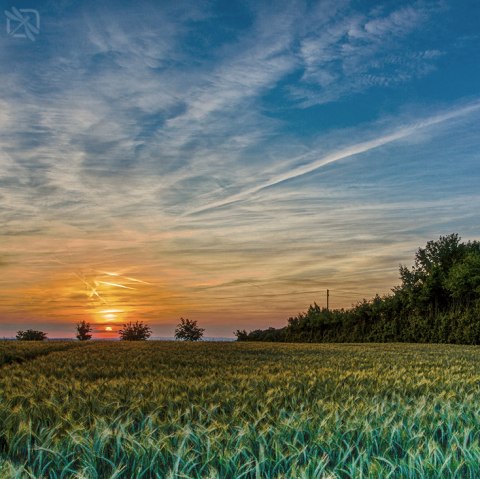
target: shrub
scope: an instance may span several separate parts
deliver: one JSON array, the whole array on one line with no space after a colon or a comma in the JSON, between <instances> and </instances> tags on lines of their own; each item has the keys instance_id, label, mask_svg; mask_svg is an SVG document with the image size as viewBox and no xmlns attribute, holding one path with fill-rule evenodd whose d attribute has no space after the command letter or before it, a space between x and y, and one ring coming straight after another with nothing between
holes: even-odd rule
<instances>
[{"instance_id":1,"label":"shrub","mask_svg":"<svg viewBox=\"0 0 480 479\"><path fill-rule=\"evenodd\" d=\"M81 321L83 322L78 323L76 327L77 332L76 337L78 340L82 341L89 340L92 338L92 334L90 334L92 331L91 324L85 321Z\"/></svg>"},{"instance_id":2,"label":"shrub","mask_svg":"<svg viewBox=\"0 0 480 479\"><path fill-rule=\"evenodd\" d=\"M142 322L137 321L134 323L130 322L123 325L123 329L119 330L120 339L123 340L135 341L146 340L150 337L152 332L150 327Z\"/></svg>"},{"instance_id":3,"label":"shrub","mask_svg":"<svg viewBox=\"0 0 480 479\"><path fill-rule=\"evenodd\" d=\"M17 332L16 338L17 340L26 341L42 341L46 339L47 338L47 334L41 331L34 330L30 329L24 331L21 330Z\"/></svg>"},{"instance_id":4,"label":"shrub","mask_svg":"<svg viewBox=\"0 0 480 479\"><path fill-rule=\"evenodd\" d=\"M192 341L197 341L201 339L205 330L204 328L198 328L196 320L192 320L180 318L180 322L177 327L175 331L175 338L179 340Z\"/></svg>"},{"instance_id":5,"label":"shrub","mask_svg":"<svg viewBox=\"0 0 480 479\"><path fill-rule=\"evenodd\" d=\"M247 341L248 339L248 334L246 330L239 330L237 329L234 333L234 334L237 338L237 341Z\"/></svg>"}]
</instances>

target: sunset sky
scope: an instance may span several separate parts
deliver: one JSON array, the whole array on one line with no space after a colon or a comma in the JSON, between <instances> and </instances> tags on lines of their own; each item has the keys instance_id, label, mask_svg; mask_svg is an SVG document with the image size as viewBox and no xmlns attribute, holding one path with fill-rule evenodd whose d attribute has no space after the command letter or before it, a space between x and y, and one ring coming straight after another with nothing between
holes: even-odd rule
<instances>
[{"instance_id":1,"label":"sunset sky","mask_svg":"<svg viewBox=\"0 0 480 479\"><path fill-rule=\"evenodd\" d=\"M171 336L180 317L198 320L208 336L231 336L234 330L279 326L315 301L324 307L328 287L332 307L347 307L364 298L386 293L398 283L398 264L411 265L416 249L430 240L456 231L464 240L480 239L480 2L467 0L270 2L160 1L32 1L1 2L0 55L0 337L13 336L18 329L42 329L52 337L73 337L75 323L84 319L95 325L95 337L116 337L120 324L132 320L148 321L156 336ZM30 38L6 18L12 7L37 10L40 28Z\"/></svg>"}]
</instances>

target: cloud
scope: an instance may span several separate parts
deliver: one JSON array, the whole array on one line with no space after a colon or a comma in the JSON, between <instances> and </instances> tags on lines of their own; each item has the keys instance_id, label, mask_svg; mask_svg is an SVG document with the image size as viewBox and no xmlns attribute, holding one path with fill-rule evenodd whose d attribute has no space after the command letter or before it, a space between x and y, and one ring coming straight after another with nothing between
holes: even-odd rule
<instances>
[{"instance_id":1,"label":"cloud","mask_svg":"<svg viewBox=\"0 0 480 479\"><path fill-rule=\"evenodd\" d=\"M273 176L267 181L223 199L206 205L185 213L188 215L195 214L214 208L222 207L235 202L250 198L253 195L263 190L300 176L310 173L324 166L371 150L390 143L396 141L415 135L422 130L475 112L480 109L480 103L474 102L473 104L456 109L445 113L441 113L414 123L410 125L401 127L395 131L370 140L365 141L330 153L323 157L307 163L288 172Z\"/></svg>"},{"instance_id":2,"label":"cloud","mask_svg":"<svg viewBox=\"0 0 480 479\"><path fill-rule=\"evenodd\" d=\"M478 101L446 103L443 108L428 101L416 106L416 99L375 107L372 118L364 121L358 105L350 103L348 116L337 112L349 95L416 81L436 67L449 53L427 36L438 5L426 2L364 10L349 2L281 3L273 10L263 3L241 4L241 17L224 15L213 4L179 3L116 7L74 4L67 22L45 13L45 28L34 48L10 43L0 50L1 65L17 65L0 71L0 195L1 249L9 260L2 267L0 316L98 320L99 303L77 275L98 286L109 307L126 311L124 319L144 319L172 325L180 315L204 318L283 318L298 311L326 287L348 295L336 304L390 289L397 279L397 262L407 260L422 241L452 229L478 236L477 189ZM305 107L339 100L338 104L311 109Z\"/></svg>"},{"instance_id":3,"label":"cloud","mask_svg":"<svg viewBox=\"0 0 480 479\"><path fill-rule=\"evenodd\" d=\"M322 16L318 29L313 21L310 29L300 40L299 56L303 64L303 75L300 82L290 87L291 94L303 107L332 102L342 97L362 92L374 86L389 87L407 82L426 75L435 70L435 62L443 53L435 49L421 50L410 45L411 36L418 36L421 28L437 13L441 10L440 4L423 4L418 2L408 6L401 6L389 12L382 7L374 9L367 13L352 11L349 5L345 6L338 15L325 21Z\"/></svg>"},{"instance_id":4,"label":"cloud","mask_svg":"<svg viewBox=\"0 0 480 479\"><path fill-rule=\"evenodd\" d=\"M349 46L366 52L379 31L390 26L398 35L406 34L419 23L412 19L424 16L412 7L371 14L372 18L352 13L346 3L337 5L334 10L349 14L335 15L322 3L311 21L306 21L304 7L297 5L279 8L274 14L260 7L251 12L253 20L249 30L238 35L235 42L227 43L203 63L195 62L182 47L190 34L192 22L209 23L212 12L187 7L187 2L177 9L171 5L162 10L142 6L133 21L129 11L116 13L101 7L86 11L71 25L71 43L83 39L82 47L69 56L60 44L44 57L39 79L47 90L45 95L19 90L18 97L4 99L13 125L26 125L21 133L6 127L1 150L11 156L6 170L11 178L22 178L24 188L8 191L7 203L27 210L39 199L45 207L37 216L39 223L50 220L57 212L68 212L70 223L83 229L99 227L95 217L103 217L107 228L133 211L140 218L163 212L162 221L168 225L171 216L215 196L215 190L230 197L244 190L236 178L240 175L248 176L257 170L258 151L269 149L273 138L277 141L280 122L264 114L259 104L259 98L305 62L304 82L309 82L310 75L322 75L321 83L333 92L342 85L333 69L316 67L341 58L346 69L358 51L347 52ZM267 170L275 171L278 160L278 148L261 158L266 181L272 176ZM385 84L390 80L383 76L367 74L362 81L372 84ZM315 26L328 28L323 36L316 36ZM342 44L346 31L355 40ZM295 42L301 42L300 57L295 52ZM19 86L27 78L17 74ZM295 138L281 142L283 147Z\"/></svg>"}]
</instances>

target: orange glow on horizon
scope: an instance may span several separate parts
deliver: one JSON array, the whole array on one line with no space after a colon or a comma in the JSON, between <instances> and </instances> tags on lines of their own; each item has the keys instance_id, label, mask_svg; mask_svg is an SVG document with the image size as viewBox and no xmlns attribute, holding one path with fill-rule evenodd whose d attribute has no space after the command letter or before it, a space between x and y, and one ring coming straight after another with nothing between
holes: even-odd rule
<instances>
[{"instance_id":1,"label":"orange glow on horizon","mask_svg":"<svg viewBox=\"0 0 480 479\"><path fill-rule=\"evenodd\" d=\"M56 245L40 242L35 251L21 252L27 258L22 262L1 263L3 283L0 293L0 315L12 323L2 327L2 334L11 337L21 328L45 329L50 337L74 337L76 324L84 320L92 325L95 338L113 339L125 323L138 320L149 324L156 335L172 336L179 317L195 318L212 335L231 336L232 326L250 329L271 325L277 327L283 326L287 318L302 311L314 301L322 305L327 285L320 281L308 287L271 277L263 270L252 268L252 261L239 261L233 270L224 270L223 257L216 259L222 265L207 274L201 269L190 268L186 260L172 254L158 254L145 250L133 257L128 253L109 253L102 239L69 241L68 250L62 253L63 243L56 246L57 253L50 259L41 252ZM381 289L384 278L369 283L372 293L364 288L356 293L355 277L350 279L350 283L338 284L332 278L328 284L332 307L346 307L363 297L369 297ZM351 264L343 256L335 261L334 266L346 270L342 273L348 276L354 268L362 268L364 257ZM342 297L335 289L349 289ZM382 255L392 254L388 248ZM109 240L112 248L117 244ZM396 270L392 268L392 275L396 276ZM396 284L393 278L388 284Z\"/></svg>"}]
</instances>

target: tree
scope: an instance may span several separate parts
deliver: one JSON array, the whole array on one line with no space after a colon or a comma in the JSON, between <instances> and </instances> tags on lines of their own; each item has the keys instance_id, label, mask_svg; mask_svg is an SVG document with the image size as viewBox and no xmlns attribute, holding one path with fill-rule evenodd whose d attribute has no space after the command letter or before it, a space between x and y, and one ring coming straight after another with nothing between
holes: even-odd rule
<instances>
[{"instance_id":1,"label":"tree","mask_svg":"<svg viewBox=\"0 0 480 479\"><path fill-rule=\"evenodd\" d=\"M429 314L434 316L440 312L446 310L450 305L450 296L446 284L449 273L453 266L462 260L470 246L460 243L460 236L456 233L441 237L435 241L428 241L425 248L419 248L415 256L415 262L411 270L404 266L400 266L400 275L403 284L400 288L406 293L411 307L421 314Z\"/></svg>"},{"instance_id":2,"label":"tree","mask_svg":"<svg viewBox=\"0 0 480 479\"><path fill-rule=\"evenodd\" d=\"M16 338L17 340L26 341L42 341L46 339L47 338L47 334L41 331L34 330L30 329L24 331L21 330L17 332Z\"/></svg>"},{"instance_id":3,"label":"tree","mask_svg":"<svg viewBox=\"0 0 480 479\"><path fill-rule=\"evenodd\" d=\"M197 341L202 339L205 329L197 327L197 321L188 319L180 318L180 322L175 330L175 338L179 340L192 341Z\"/></svg>"},{"instance_id":4,"label":"tree","mask_svg":"<svg viewBox=\"0 0 480 479\"><path fill-rule=\"evenodd\" d=\"M123 340L133 341L146 340L151 336L152 332L150 327L142 322L137 321L134 323L130 322L123 325L123 329L119 330L120 339Z\"/></svg>"},{"instance_id":5,"label":"tree","mask_svg":"<svg viewBox=\"0 0 480 479\"><path fill-rule=\"evenodd\" d=\"M90 323L87 322L83 320L83 321L77 324L76 328L77 332L76 336L78 340L82 341L89 340L92 338L92 334L90 334L93 330L90 324Z\"/></svg>"},{"instance_id":6,"label":"tree","mask_svg":"<svg viewBox=\"0 0 480 479\"><path fill-rule=\"evenodd\" d=\"M246 330L245 329L241 330L237 329L234 333L234 334L237 338L237 341L247 341L248 339L248 334Z\"/></svg>"},{"instance_id":7,"label":"tree","mask_svg":"<svg viewBox=\"0 0 480 479\"><path fill-rule=\"evenodd\" d=\"M480 254L478 253L470 252L463 260L456 263L450 270L446 281L446 285L452 297L465 307L470 305L472 301L480 297Z\"/></svg>"}]
</instances>

